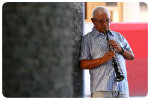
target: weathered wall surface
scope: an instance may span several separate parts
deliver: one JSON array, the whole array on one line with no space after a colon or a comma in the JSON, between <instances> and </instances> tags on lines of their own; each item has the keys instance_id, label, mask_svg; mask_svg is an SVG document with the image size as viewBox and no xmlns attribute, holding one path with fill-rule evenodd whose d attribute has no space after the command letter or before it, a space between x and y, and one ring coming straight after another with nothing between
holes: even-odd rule
<instances>
[{"instance_id":1,"label":"weathered wall surface","mask_svg":"<svg viewBox=\"0 0 150 100\"><path fill-rule=\"evenodd\" d=\"M82 75L82 71L79 67L79 63L78 58L80 54L80 42L81 38L80 36L82 32L83 27L82 26L83 22L82 15L83 11L82 7L83 7L82 3L7 3L3 5L3 44L2 42L3 48L3 60L2 64L3 64L2 70L3 80L2 79L3 87L3 95L7 97L82 97L83 95L82 86L83 88Z\"/></svg>"},{"instance_id":2,"label":"weathered wall surface","mask_svg":"<svg viewBox=\"0 0 150 100\"><path fill-rule=\"evenodd\" d=\"M83 21L84 15L83 17L84 13L84 3L73 3L73 32L74 36L73 38L74 42L73 49L73 71L74 69L73 73L73 77L74 93L74 97L83 97L84 90L83 87L83 71L79 66L80 48L81 49L80 45L81 41L81 37L83 33L83 25L84 27L83 23L84 19Z\"/></svg>"}]
</instances>

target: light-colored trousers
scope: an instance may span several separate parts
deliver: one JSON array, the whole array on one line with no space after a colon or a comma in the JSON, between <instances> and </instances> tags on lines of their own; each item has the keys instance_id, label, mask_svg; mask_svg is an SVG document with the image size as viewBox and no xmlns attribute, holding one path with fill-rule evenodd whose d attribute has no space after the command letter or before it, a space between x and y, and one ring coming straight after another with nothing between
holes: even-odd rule
<instances>
[{"instance_id":1,"label":"light-colored trousers","mask_svg":"<svg viewBox=\"0 0 150 100\"><path fill-rule=\"evenodd\" d=\"M128 91L126 92L119 92L115 91L109 92L101 91L99 92L95 92L91 94L91 98L129 98L129 92Z\"/></svg>"}]
</instances>

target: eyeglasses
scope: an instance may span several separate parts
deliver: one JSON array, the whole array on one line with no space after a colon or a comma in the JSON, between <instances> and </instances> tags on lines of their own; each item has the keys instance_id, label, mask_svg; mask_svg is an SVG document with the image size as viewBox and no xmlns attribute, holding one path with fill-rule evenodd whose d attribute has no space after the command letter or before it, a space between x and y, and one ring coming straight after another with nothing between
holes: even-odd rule
<instances>
[{"instance_id":1,"label":"eyeglasses","mask_svg":"<svg viewBox=\"0 0 150 100\"><path fill-rule=\"evenodd\" d=\"M104 24L106 21L107 24L112 22L111 21L108 17L106 20L96 20L94 17L94 21L95 20L101 24Z\"/></svg>"}]
</instances>

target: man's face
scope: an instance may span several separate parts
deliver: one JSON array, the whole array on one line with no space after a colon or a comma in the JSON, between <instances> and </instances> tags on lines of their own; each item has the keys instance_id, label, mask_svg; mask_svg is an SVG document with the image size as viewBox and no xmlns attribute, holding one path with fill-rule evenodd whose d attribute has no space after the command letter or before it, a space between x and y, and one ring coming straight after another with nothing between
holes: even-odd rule
<instances>
[{"instance_id":1,"label":"man's face","mask_svg":"<svg viewBox=\"0 0 150 100\"><path fill-rule=\"evenodd\" d=\"M108 30L109 29L110 19L108 14L104 13L102 14L96 14L96 18L93 18L91 19L93 23L94 24L96 29L100 32L103 32L104 34L104 30Z\"/></svg>"}]
</instances>

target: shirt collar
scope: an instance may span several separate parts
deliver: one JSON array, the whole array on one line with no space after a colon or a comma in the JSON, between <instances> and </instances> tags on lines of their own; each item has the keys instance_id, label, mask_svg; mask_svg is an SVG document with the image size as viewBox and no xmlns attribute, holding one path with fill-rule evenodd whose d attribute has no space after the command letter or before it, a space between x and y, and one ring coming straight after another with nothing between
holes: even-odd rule
<instances>
[{"instance_id":1,"label":"shirt collar","mask_svg":"<svg viewBox=\"0 0 150 100\"><path fill-rule=\"evenodd\" d=\"M99 35L105 35L101 32L98 31L98 29L97 31L95 27L93 27L92 30L93 35L96 37ZM113 32L110 30L109 34L113 36Z\"/></svg>"}]
</instances>

